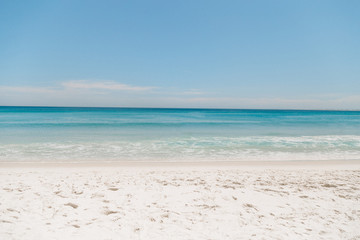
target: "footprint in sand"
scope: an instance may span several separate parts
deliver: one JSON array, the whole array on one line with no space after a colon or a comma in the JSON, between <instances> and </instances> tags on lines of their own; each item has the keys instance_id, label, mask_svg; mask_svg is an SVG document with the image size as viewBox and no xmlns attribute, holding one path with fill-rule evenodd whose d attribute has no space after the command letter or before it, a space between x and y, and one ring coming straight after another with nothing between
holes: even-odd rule
<instances>
[{"instance_id":1,"label":"footprint in sand","mask_svg":"<svg viewBox=\"0 0 360 240\"><path fill-rule=\"evenodd\" d=\"M68 206L69 206L75 209L78 208L78 205L73 203L68 203L63 205Z\"/></svg>"}]
</instances>

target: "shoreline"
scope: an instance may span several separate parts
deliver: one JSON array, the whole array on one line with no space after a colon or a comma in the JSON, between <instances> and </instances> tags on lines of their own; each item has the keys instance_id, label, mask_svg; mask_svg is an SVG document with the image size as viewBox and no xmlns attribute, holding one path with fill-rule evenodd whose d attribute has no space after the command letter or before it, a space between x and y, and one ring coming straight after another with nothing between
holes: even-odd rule
<instances>
[{"instance_id":1,"label":"shoreline","mask_svg":"<svg viewBox=\"0 0 360 240\"><path fill-rule=\"evenodd\" d=\"M196 162L192 161L186 162L174 162L166 161L168 162L152 161L132 161L92 162L16 162L0 162L0 169L13 168L76 168L113 168L117 169L126 168L140 168L138 169L147 168L165 169L180 168L193 168L197 170L214 168L219 169L276 169L344 169L349 169L351 170L360 169L360 160L313 160L307 161L204 161Z\"/></svg>"}]
</instances>

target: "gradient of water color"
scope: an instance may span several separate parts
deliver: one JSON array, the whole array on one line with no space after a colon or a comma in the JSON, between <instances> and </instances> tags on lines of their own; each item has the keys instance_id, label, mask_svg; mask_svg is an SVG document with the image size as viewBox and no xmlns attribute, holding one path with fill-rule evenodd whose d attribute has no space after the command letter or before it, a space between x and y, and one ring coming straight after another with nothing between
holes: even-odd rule
<instances>
[{"instance_id":1,"label":"gradient of water color","mask_svg":"<svg viewBox=\"0 0 360 240\"><path fill-rule=\"evenodd\" d=\"M289 110L241 110L219 109L152 109L130 108L78 108L36 107L0 107L0 162L42 161L51 162L108 161L246 161L269 160L341 160L360 159L360 111L311 111Z\"/></svg>"}]
</instances>

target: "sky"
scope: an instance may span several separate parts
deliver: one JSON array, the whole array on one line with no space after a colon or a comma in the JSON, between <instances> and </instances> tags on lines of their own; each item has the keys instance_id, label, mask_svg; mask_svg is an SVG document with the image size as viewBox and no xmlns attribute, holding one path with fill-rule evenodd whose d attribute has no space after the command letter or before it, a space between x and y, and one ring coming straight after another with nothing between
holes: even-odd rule
<instances>
[{"instance_id":1,"label":"sky","mask_svg":"<svg viewBox=\"0 0 360 240\"><path fill-rule=\"evenodd\" d=\"M198 0L148 1L97 1L85 0L23 1L1 0L0 5L0 106L83 106L106 107L165 107L222 108L299 109L360 109L360 1L305 0L301 1L278 0L226 1Z\"/></svg>"}]
</instances>

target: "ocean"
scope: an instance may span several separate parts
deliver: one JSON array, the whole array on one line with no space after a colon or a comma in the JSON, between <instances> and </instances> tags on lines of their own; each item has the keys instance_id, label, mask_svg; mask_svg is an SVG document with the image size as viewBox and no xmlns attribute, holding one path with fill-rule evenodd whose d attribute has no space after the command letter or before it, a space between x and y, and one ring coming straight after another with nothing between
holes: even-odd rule
<instances>
[{"instance_id":1,"label":"ocean","mask_svg":"<svg viewBox=\"0 0 360 240\"><path fill-rule=\"evenodd\" d=\"M93 108L71 107L0 107L0 162L88 162L101 161L105 162L128 161L250 161L313 160L360 160L360 111L269 110L202 109L167 109L145 108Z\"/></svg>"}]
</instances>

